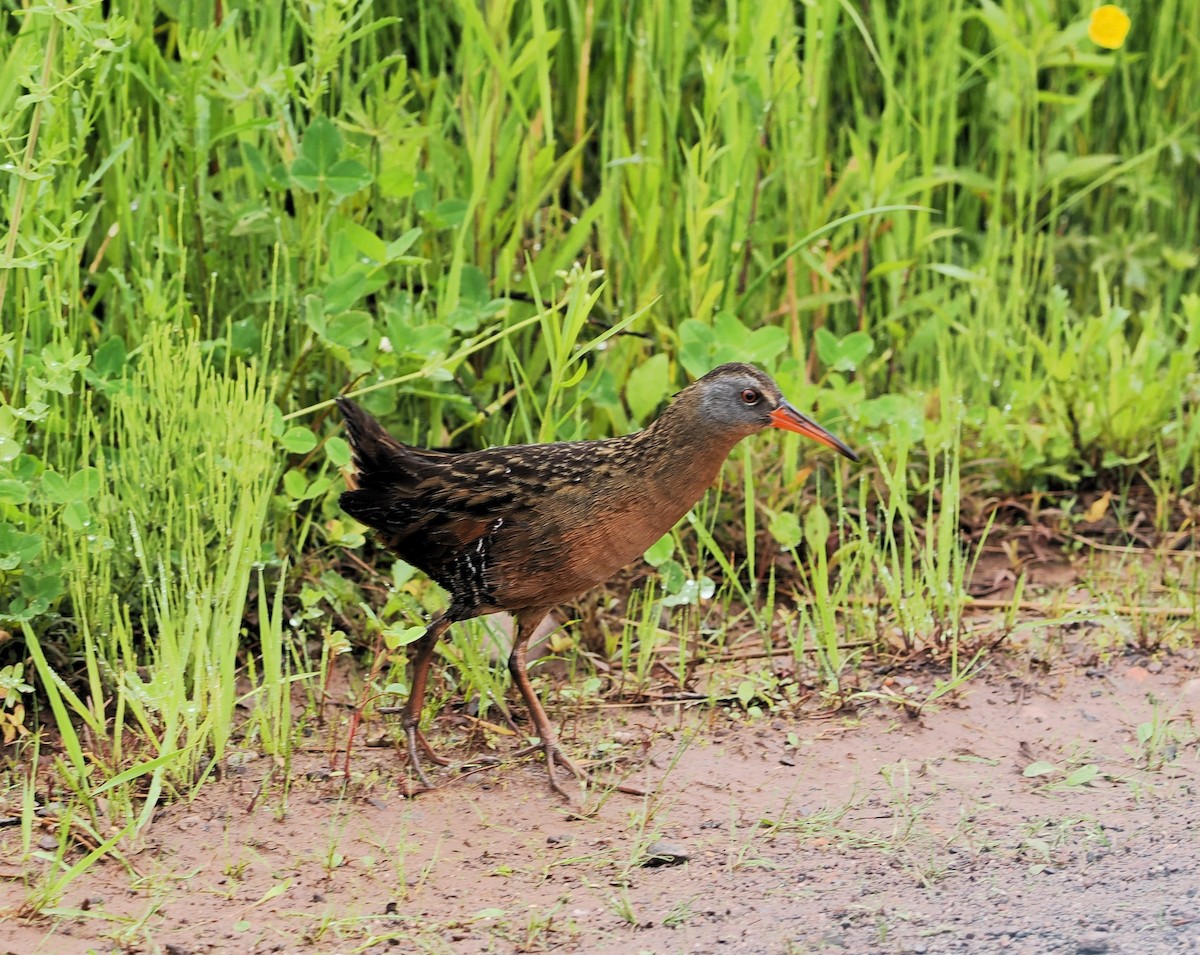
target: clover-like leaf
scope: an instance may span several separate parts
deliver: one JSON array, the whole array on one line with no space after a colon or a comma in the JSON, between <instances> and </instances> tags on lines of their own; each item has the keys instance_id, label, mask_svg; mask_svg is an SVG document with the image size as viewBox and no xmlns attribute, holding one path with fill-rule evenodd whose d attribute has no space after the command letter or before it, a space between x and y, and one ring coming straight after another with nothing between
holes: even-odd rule
<instances>
[{"instance_id":1,"label":"clover-like leaf","mask_svg":"<svg viewBox=\"0 0 1200 955\"><path fill-rule=\"evenodd\" d=\"M42 539L40 535L23 533L9 523L0 523L0 570L13 570L22 563L26 563L38 555L42 547Z\"/></svg>"},{"instance_id":2,"label":"clover-like leaf","mask_svg":"<svg viewBox=\"0 0 1200 955\"><path fill-rule=\"evenodd\" d=\"M302 426L292 426L279 439L280 445L289 452L295 454L306 454L317 446L317 437L309 428Z\"/></svg>"},{"instance_id":3,"label":"clover-like leaf","mask_svg":"<svg viewBox=\"0 0 1200 955\"><path fill-rule=\"evenodd\" d=\"M637 423L643 422L670 393L668 378L668 359L666 354L660 352L652 356L631 371L627 380L625 390L626 400Z\"/></svg>"},{"instance_id":4,"label":"clover-like leaf","mask_svg":"<svg viewBox=\"0 0 1200 955\"><path fill-rule=\"evenodd\" d=\"M771 520L768 528L771 535L780 546L785 549L790 549L799 545L803 538L803 532L798 518L793 511L779 511Z\"/></svg>"},{"instance_id":5,"label":"clover-like leaf","mask_svg":"<svg viewBox=\"0 0 1200 955\"><path fill-rule=\"evenodd\" d=\"M302 137L300 149L301 156L319 170L323 171L328 169L338 161L343 143L341 134L335 125L325 116L318 116L312 120Z\"/></svg>"},{"instance_id":6,"label":"clover-like leaf","mask_svg":"<svg viewBox=\"0 0 1200 955\"><path fill-rule=\"evenodd\" d=\"M371 316L365 312L357 311L348 311L336 316L328 324L325 339L330 343L348 348L357 347L366 342L371 330Z\"/></svg>"},{"instance_id":7,"label":"clover-like leaf","mask_svg":"<svg viewBox=\"0 0 1200 955\"><path fill-rule=\"evenodd\" d=\"M0 479L0 503L13 504L19 505L25 503L29 497L29 487L25 482L14 479Z\"/></svg>"},{"instance_id":8,"label":"clover-like leaf","mask_svg":"<svg viewBox=\"0 0 1200 955\"><path fill-rule=\"evenodd\" d=\"M324 177L326 186L337 196L344 197L351 195L371 184L372 176L369 170L361 163L356 160L341 160L331 166Z\"/></svg>"}]
</instances>

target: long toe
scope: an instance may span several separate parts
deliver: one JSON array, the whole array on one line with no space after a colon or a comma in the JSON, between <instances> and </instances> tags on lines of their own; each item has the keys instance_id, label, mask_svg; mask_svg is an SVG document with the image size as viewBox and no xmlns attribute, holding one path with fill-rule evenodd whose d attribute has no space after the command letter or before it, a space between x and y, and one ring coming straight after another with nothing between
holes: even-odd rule
<instances>
[{"instance_id":1,"label":"long toe","mask_svg":"<svg viewBox=\"0 0 1200 955\"><path fill-rule=\"evenodd\" d=\"M448 766L452 762L447 758L442 756L435 751L422 732L416 728L415 733L417 743L421 751L429 761L439 766Z\"/></svg>"},{"instance_id":2,"label":"long toe","mask_svg":"<svg viewBox=\"0 0 1200 955\"><path fill-rule=\"evenodd\" d=\"M566 800L571 801L571 797L558 781L556 769L560 766L570 771L585 788L590 781L588 774L581 769L554 743L548 743L544 747L548 775L551 788Z\"/></svg>"},{"instance_id":3,"label":"long toe","mask_svg":"<svg viewBox=\"0 0 1200 955\"><path fill-rule=\"evenodd\" d=\"M407 731L407 746L410 764L424 787L430 790L435 789L434 785L425 772L421 764L418 740L428 756L435 764L442 758L436 756L423 736L415 726L410 726ZM444 759L440 764L445 765Z\"/></svg>"},{"instance_id":4,"label":"long toe","mask_svg":"<svg viewBox=\"0 0 1200 955\"><path fill-rule=\"evenodd\" d=\"M569 771L582 783L590 782L589 774L572 761L556 743L550 743L544 747L548 766L553 770L554 766L561 766Z\"/></svg>"},{"instance_id":5,"label":"long toe","mask_svg":"<svg viewBox=\"0 0 1200 955\"><path fill-rule=\"evenodd\" d=\"M647 790L634 784L618 781L607 782L582 769L569 758L557 744L550 744L544 748L551 787L569 801L569 796L559 783L556 774L556 768L560 765L574 775L585 789L602 789L606 787L616 791L635 796L648 796Z\"/></svg>"}]
</instances>

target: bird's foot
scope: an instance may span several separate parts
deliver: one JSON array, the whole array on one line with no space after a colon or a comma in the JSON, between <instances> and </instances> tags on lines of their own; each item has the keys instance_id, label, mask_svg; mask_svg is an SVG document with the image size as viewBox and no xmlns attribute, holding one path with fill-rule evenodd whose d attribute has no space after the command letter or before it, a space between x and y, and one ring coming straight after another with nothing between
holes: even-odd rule
<instances>
[{"instance_id":1,"label":"bird's foot","mask_svg":"<svg viewBox=\"0 0 1200 955\"><path fill-rule=\"evenodd\" d=\"M589 775L579 767L566 755L554 740L543 743L549 781L552 789L569 802L572 798L560 784L557 778L556 771L557 767L561 766L573 774L585 790L592 781Z\"/></svg>"},{"instance_id":2,"label":"bird's foot","mask_svg":"<svg viewBox=\"0 0 1200 955\"><path fill-rule=\"evenodd\" d=\"M410 763L423 786L427 789L436 788L423 769L420 758L422 753L431 762L440 766L449 765L450 761L444 757L440 756L431 746L419 728L415 720L411 721L406 719L404 723L407 740L407 747Z\"/></svg>"},{"instance_id":3,"label":"bird's foot","mask_svg":"<svg viewBox=\"0 0 1200 955\"><path fill-rule=\"evenodd\" d=\"M595 788L600 789L607 788L635 796L646 796L646 791L632 784L620 782L614 783L598 780L568 757L554 738L535 746L531 746L517 753L520 757L541 748L545 756L550 787L570 803L572 797L561 784L556 771L560 766L575 776L584 790Z\"/></svg>"}]
</instances>

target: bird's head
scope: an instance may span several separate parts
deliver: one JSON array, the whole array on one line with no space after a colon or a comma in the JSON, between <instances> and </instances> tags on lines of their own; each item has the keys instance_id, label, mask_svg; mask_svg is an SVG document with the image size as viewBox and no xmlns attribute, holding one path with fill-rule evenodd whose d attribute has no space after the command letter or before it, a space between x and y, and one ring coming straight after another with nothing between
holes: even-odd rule
<instances>
[{"instance_id":1,"label":"bird's head","mask_svg":"<svg viewBox=\"0 0 1200 955\"><path fill-rule=\"evenodd\" d=\"M852 461L859 461L858 455L838 438L787 402L778 386L771 377L753 366L741 363L728 363L720 366L702 377L680 393L676 401L695 402L698 418L708 426L742 437L773 427L798 433L837 451Z\"/></svg>"}]
</instances>

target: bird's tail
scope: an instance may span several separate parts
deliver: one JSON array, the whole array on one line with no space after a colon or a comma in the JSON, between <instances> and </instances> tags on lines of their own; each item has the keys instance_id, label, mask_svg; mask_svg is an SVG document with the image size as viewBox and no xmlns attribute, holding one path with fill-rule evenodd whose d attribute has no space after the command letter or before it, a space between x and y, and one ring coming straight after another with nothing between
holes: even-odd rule
<instances>
[{"instance_id":1,"label":"bird's tail","mask_svg":"<svg viewBox=\"0 0 1200 955\"><path fill-rule=\"evenodd\" d=\"M403 489L417 479L413 450L397 441L371 415L350 399L340 396L335 399L345 421L347 437L351 446L355 473L346 475L347 491L338 499L342 509L365 524L383 531L395 531L394 523L403 517L402 510L397 509L396 501L403 498Z\"/></svg>"},{"instance_id":2,"label":"bird's tail","mask_svg":"<svg viewBox=\"0 0 1200 955\"><path fill-rule=\"evenodd\" d=\"M352 400L343 396L338 396L335 401L345 421L348 440L351 446L353 458L359 481L381 471L393 471L403 468L404 446L397 441L381 426L377 420Z\"/></svg>"}]
</instances>

